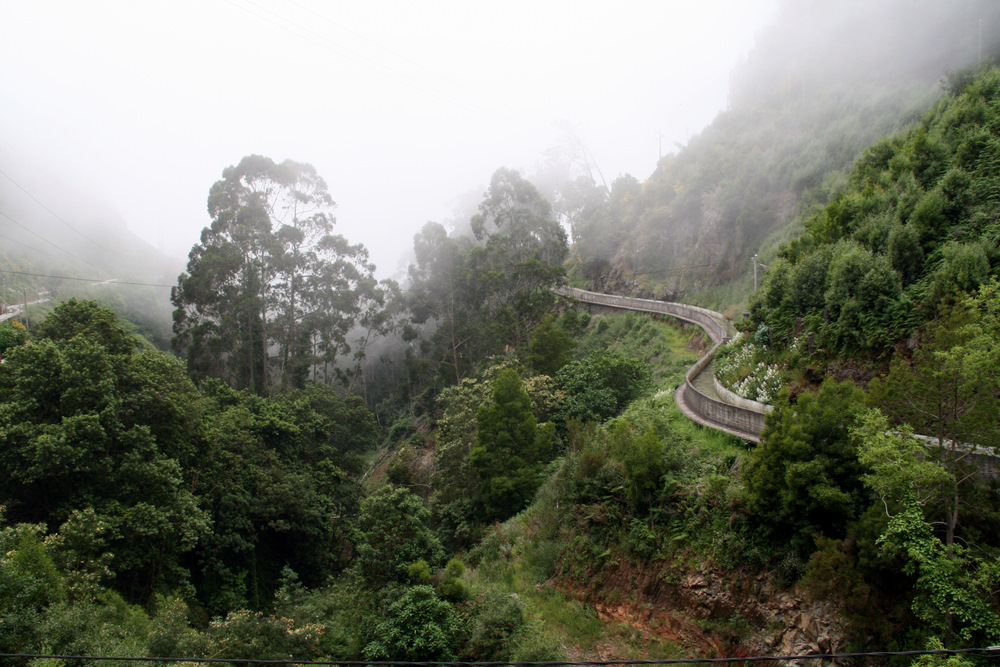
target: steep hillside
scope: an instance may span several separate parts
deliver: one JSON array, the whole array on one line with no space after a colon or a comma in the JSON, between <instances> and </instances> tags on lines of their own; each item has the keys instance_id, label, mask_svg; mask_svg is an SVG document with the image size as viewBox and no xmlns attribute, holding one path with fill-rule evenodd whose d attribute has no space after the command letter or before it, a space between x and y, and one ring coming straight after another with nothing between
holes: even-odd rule
<instances>
[{"instance_id":1,"label":"steep hillside","mask_svg":"<svg viewBox=\"0 0 1000 667\"><path fill-rule=\"evenodd\" d=\"M750 301L753 324L770 328L774 341L790 341L795 334L812 332L818 345L834 354L883 354L968 293L972 293L1000 271L1000 225L995 218L1000 201L1000 72L993 68L944 98L910 130L872 145L850 172L846 186L834 196L829 205L806 220L804 235L783 246L761 289Z\"/></svg>"},{"instance_id":2,"label":"steep hillside","mask_svg":"<svg viewBox=\"0 0 1000 667\"><path fill-rule=\"evenodd\" d=\"M54 182L36 167L0 153L0 269L5 287L2 299L8 304L45 298L56 301L77 297L95 299L137 324L139 331L158 346L165 348L169 343L171 319L168 289L182 269L182 263L166 256L135 235L117 213L69 184ZM37 316L46 310L45 304L33 307Z\"/></svg>"},{"instance_id":3,"label":"steep hillside","mask_svg":"<svg viewBox=\"0 0 1000 667\"><path fill-rule=\"evenodd\" d=\"M729 108L678 152L663 159L642 187L617 180L608 197L592 198L574 219L575 260L581 274L592 286L671 297L691 296L710 287L738 282L745 291L752 283L754 254L767 260L779 242L793 237L799 228L800 213L826 201L838 182L837 171L847 168L866 146L914 121L941 94L940 82L945 73L968 66L993 53L1000 40L1000 7L993 3L971 0L953 3L866 2L785 4L775 24L760 36L757 47L733 78Z\"/></svg>"}]
</instances>

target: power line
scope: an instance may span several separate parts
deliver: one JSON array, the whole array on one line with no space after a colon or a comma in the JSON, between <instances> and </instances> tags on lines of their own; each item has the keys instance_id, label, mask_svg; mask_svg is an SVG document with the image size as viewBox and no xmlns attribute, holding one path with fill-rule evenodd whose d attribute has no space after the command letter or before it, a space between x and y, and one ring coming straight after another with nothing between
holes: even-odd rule
<instances>
[{"instance_id":1,"label":"power line","mask_svg":"<svg viewBox=\"0 0 1000 667\"><path fill-rule=\"evenodd\" d=\"M85 239L102 250L106 250L103 246L86 235L53 211L12 178L9 174L0 169L0 173L36 203L58 220Z\"/></svg>"},{"instance_id":2,"label":"power line","mask_svg":"<svg viewBox=\"0 0 1000 667\"><path fill-rule=\"evenodd\" d=\"M6 218L25 231L31 234L51 246L75 259L88 265L94 268L99 268L90 262L80 257L69 251L62 248L56 244L43 237L1 210L0 215Z\"/></svg>"},{"instance_id":3,"label":"power line","mask_svg":"<svg viewBox=\"0 0 1000 667\"><path fill-rule=\"evenodd\" d=\"M237 658L200 658L60 655L50 654L10 654L0 653L1 658L112 661L222 663L285 665L320 665L354 667L373 665L411 667L596 667L623 666L771 662L797 660L830 660L878 657L905 657L931 655L980 655L1000 654L1000 645L982 648L870 652L712 658L690 658L651 660L569 661L524 661L520 662L500 661L382 661L267 659Z\"/></svg>"},{"instance_id":4,"label":"power line","mask_svg":"<svg viewBox=\"0 0 1000 667\"><path fill-rule=\"evenodd\" d=\"M162 284L141 282L125 281L114 279L95 278L97 279L82 278L17 271L4 269L0 269L0 273L6 273L19 275L76 281L94 283L103 283L119 285L149 286L154 287L164 287L171 288L177 286L172 284Z\"/></svg>"},{"instance_id":5,"label":"power line","mask_svg":"<svg viewBox=\"0 0 1000 667\"><path fill-rule=\"evenodd\" d=\"M45 256L54 257L51 253L39 249L29 244L24 242L2 234L0 234L0 238L2 238L13 243L19 244L35 252Z\"/></svg>"}]
</instances>

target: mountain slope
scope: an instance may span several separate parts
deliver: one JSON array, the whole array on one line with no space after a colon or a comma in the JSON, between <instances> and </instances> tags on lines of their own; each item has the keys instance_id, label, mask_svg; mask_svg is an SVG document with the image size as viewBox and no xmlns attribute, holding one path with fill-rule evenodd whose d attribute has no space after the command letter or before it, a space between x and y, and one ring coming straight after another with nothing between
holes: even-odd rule
<instances>
[{"instance_id":1,"label":"mountain slope","mask_svg":"<svg viewBox=\"0 0 1000 667\"><path fill-rule=\"evenodd\" d=\"M577 259L591 285L678 299L709 287L740 281L749 288L753 255L770 256L779 242L797 234L801 211L825 203L838 183L837 172L848 167L866 146L916 120L940 94L939 80L948 72L976 63L981 54L994 54L1000 35L1000 5L973 0L951 3L912 3L897 0L879 3L788 3L773 26L760 36L757 47L733 78L729 108L676 154L665 157L641 188L612 188L609 202L583 209L574 224Z\"/></svg>"}]
</instances>

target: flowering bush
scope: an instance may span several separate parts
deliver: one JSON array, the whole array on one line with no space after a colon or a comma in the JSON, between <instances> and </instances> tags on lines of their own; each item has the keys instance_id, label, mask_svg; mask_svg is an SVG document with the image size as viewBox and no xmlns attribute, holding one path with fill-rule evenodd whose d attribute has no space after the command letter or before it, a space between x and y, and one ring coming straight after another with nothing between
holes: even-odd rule
<instances>
[{"instance_id":1,"label":"flowering bush","mask_svg":"<svg viewBox=\"0 0 1000 667\"><path fill-rule=\"evenodd\" d=\"M767 404L772 404L781 386L780 369L778 364L770 362L767 346L751 341L749 336L743 333L739 333L719 349L715 359L715 377L726 387L741 397ZM755 340L761 338L754 335Z\"/></svg>"}]
</instances>

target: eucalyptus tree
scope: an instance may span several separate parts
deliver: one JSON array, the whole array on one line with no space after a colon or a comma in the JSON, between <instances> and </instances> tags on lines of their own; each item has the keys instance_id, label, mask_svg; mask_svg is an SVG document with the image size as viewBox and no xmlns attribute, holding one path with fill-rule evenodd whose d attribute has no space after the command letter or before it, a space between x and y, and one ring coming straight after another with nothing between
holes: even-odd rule
<instances>
[{"instance_id":1,"label":"eucalyptus tree","mask_svg":"<svg viewBox=\"0 0 1000 667\"><path fill-rule=\"evenodd\" d=\"M484 342L476 315L478 307L470 264L471 242L463 237L450 237L444 227L438 223L428 222L414 238L414 251L416 263L409 267L410 288L407 295L407 305L413 323L421 325L432 324L428 334L428 344L443 367L447 366L457 385L463 375L471 366L469 351L475 344Z\"/></svg>"},{"instance_id":2,"label":"eucalyptus tree","mask_svg":"<svg viewBox=\"0 0 1000 667\"><path fill-rule=\"evenodd\" d=\"M526 342L527 334L538 322L552 300L551 287L563 280L565 273L563 265L568 253L566 232L554 217L551 205L532 184L513 170L501 168L494 173L476 215L470 221L475 237L485 244L471 255L479 300L490 322L504 330L505 343L519 345Z\"/></svg>"},{"instance_id":3,"label":"eucalyptus tree","mask_svg":"<svg viewBox=\"0 0 1000 667\"><path fill-rule=\"evenodd\" d=\"M527 343L528 333L539 323L554 301L550 288L563 280L565 271L562 265L567 255L567 235L553 215L551 206L532 184L515 171L502 168L495 172L477 214L471 218L470 225L475 238L452 236L438 223L427 223L414 239L415 263L409 269L410 282L407 301L412 323L426 326L425 354L437 359L439 370L457 383L480 360L505 348Z\"/></svg>"},{"instance_id":4,"label":"eucalyptus tree","mask_svg":"<svg viewBox=\"0 0 1000 667\"><path fill-rule=\"evenodd\" d=\"M186 273L181 275L173 291L175 348L187 357L189 369L198 377L218 377L238 388L251 388L261 395L301 384L319 361L328 363L349 350L347 335L369 303L378 302L378 285L365 248L333 233L335 205L326 184L311 165L287 160L279 164L266 157L252 155L225 169L208 194L208 210L213 220L191 251Z\"/></svg>"}]
</instances>

